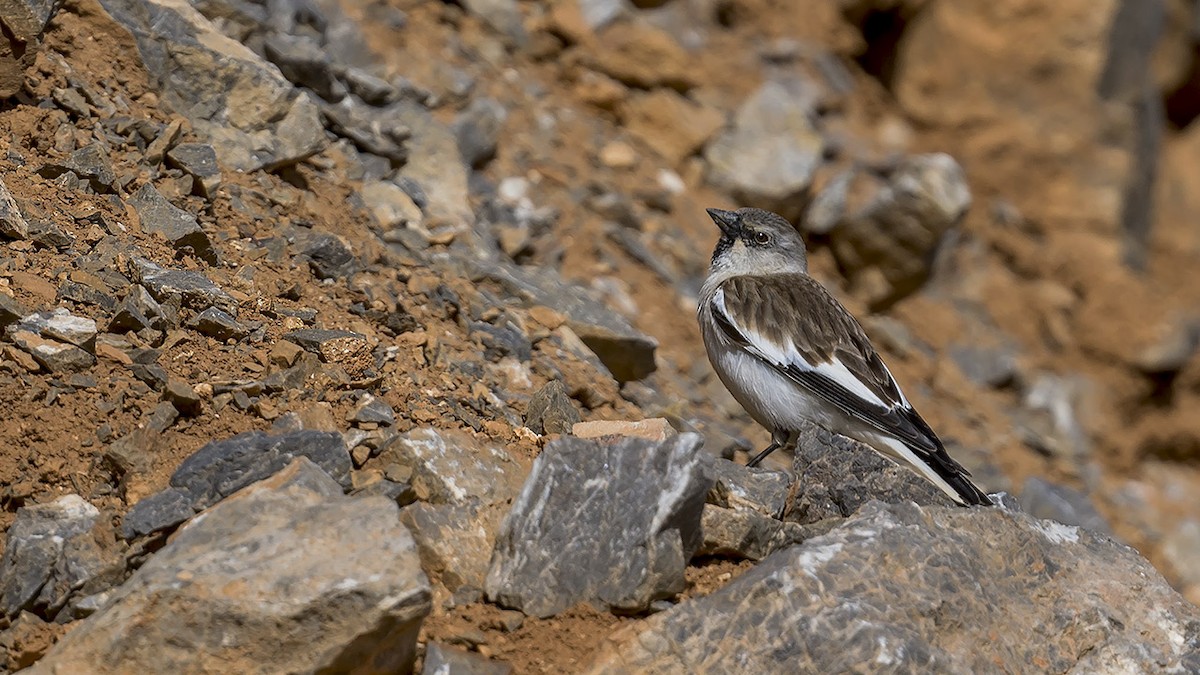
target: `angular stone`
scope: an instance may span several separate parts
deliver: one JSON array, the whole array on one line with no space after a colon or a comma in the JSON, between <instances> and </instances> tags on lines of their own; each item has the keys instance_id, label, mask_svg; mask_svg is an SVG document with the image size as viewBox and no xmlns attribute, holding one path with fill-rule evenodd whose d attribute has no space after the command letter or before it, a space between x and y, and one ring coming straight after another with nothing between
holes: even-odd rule
<instances>
[{"instance_id":1,"label":"angular stone","mask_svg":"<svg viewBox=\"0 0 1200 675\"><path fill-rule=\"evenodd\" d=\"M507 111L498 101L488 98L478 98L471 102L455 121L453 127L459 150L465 162L473 168L481 168L495 156L498 140L507 116Z\"/></svg>"},{"instance_id":2,"label":"angular stone","mask_svg":"<svg viewBox=\"0 0 1200 675\"><path fill-rule=\"evenodd\" d=\"M423 221L422 211L404 190L390 181L375 181L363 184L359 194L379 225L387 229L408 226L419 226Z\"/></svg>"},{"instance_id":3,"label":"angular stone","mask_svg":"<svg viewBox=\"0 0 1200 675\"><path fill-rule=\"evenodd\" d=\"M822 159L824 140L813 124L818 97L815 86L806 80L795 79L784 81L768 81L739 108L730 127L706 147L704 156L709 166L708 179L717 186L730 191L739 202L777 212L789 219L797 218L814 174Z\"/></svg>"},{"instance_id":4,"label":"angular stone","mask_svg":"<svg viewBox=\"0 0 1200 675\"><path fill-rule=\"evenodd\" d=\"M490 280L501 284L508 293L525 301L528 306L552 307L567 316L569 326L620 383L645 378L656 369L655 356L658 341L637 331L621 316L605 307L603 302L578 286L566 284L556 275L503 263L481 263L471 272L474 280Z\"/></svg>"},{"instance_id":5,"label":"angular stone","mask_svg":"<svg viewBox=\"0 0 1200 675\"><path fill-rule=\"evenodd\" d=\"M222 177L215 150L211 145L200 143L181 143L171 148L165 155L169 165L179 169L194 179L198 194L208 199L212 199L221 185Z\"/></svg>"},{"instance_id":6,"label":"angular stone","mask_svg":"<svg viewBox=\"0 0 1200 675\"><path fill-rule=\"evenodd\" d=\"M945 508L875 502L832 531L771 556L723 588L635 624L615 635L584 672L874 672L963 672L1024 671L1032 665L1040 672L1122 672L1152 664L1152 669L1186 672L1200 667L1200 610L1183 600L1137 552L1100 535L997 508Z\"/></svg>"},{"instance_id":7,"label":"angular stone","mask_svg":"<svg viewBox=\"0 0 1200 675\"><path fill-rule=\"evenodd\" d=\"M5 328L19 321L30 314L20 303L13 298L7 295L0 294L0 328Z\"/></svg>"},{"instance_id":8,"label":"angular stone","mask_svg":"<svg viewBox=\"0 0 1200 675\"><path fill-rule=\"evenodd\" d=\"M808 537L824 533L820 529L782 521L754 510L742 508L726 508L706 503L701 517L702 542L695 555L760 560L774 552L803 541Z\"/></svg>"},{"instance_id":9,"label":"angular stone","mask_svg":"<svg viewBox=\"0 0 1200 675\"><path fill-rule=\"evenodd\" d=\"M418 501L401 509L401 520L412 533L420 553L422 568L439 580L451 593L465 586L480 588L484 583L497 532L504 517L503 509L467 504L433 504Z\"/></svg>"},{"instance_id":10,"label":"angular stone","mask_svg":"<svg viewBox=\"0 0 1200 675\"><path fill-rule=\"evenodd\" d=\"M325 100L336 102L345 96L346 88L335 76L329 54L309 36L274 33L267 36L263 43L263 52L267 59L279 67L282 75L295 84L306 87Z\"/></svg>"},{"instance_id":11,"label":"angular stone","mask_svg":"<svg viewBox=\"0 0 1200 675\"><path fill-rule=\"evenodd\" d=\"M882 457L868 446L810 424L800 432L794 459L794 471L797 476L784 510L783 519L804 524L813 523L827 519L848 517L872 499L890 503L914 502L921 505L949 505L953 503L945 494L912 471Z\"/></svg>"},{"instance_id":12,"label":"angular stone","mask_svg":"<svg viewBox=\"0 0 1200 675\"><path fill-rule=\"evenodd\" d=\"M310 268L319 279L333 279L350 277L360 266L356 258L345 241L335 235L327 233L314 233L305 244L301 254L308 259Z\"/></svg>"},{"instance_id":13,"label":"angular stone","mask_svg":"<svg viewBox=\"0 0 1200 675\"><path fill-rule=\"evenodd\" d=\"M249 328L235 319L227 313L215 307L210 307L194 317L187 323L189 327L204 335L220 340L241 339L251 332Z\"/></svg>"},{"instance_id":14,"label":"angular stone","mask_svg":"<svg viewBox=\"0 0 1200 675\"><path fill-rule=\"evenodd\" d=\"M277 476L247 488L205 512L180 531L112 595L102 610L79 623L30 673L87 672L101 674L133 672L360 672L367 663L373 672L408 672L413 666L419 625L430 610L430 586L420 567L412 538L399 522L396 504L381 497L347 498L339 485L306 459L299 459Z\"/></svg>"},{"instance_id":15,"label":"angular stone","mask_svg":"<svg viewBox=\"0 0 1200 675\"><path fill-rule=\"evenodd\" d=\"M617 420L600 420L576 423L572 426L571 434L577 437L588 439L609 436L638 437L653 441L664 441L678 434L666 418L654 418L642 420L633 421Z\"/></svg>"},{"instance_id":16,"label":"angular stone","mask_svg":"<svg viewBox=\"0 0 1200 675\"><path fill-rule=\"evenodd\" d=\"M194 416L202 410L202 399L192 386L179 380L169 380L163 392L163 398L168 401L183 415Z\"/></svg>"},{"instance_id":17,"label":"angular stone","mask_svg":"<svg viewBox=\"0 0 1200 675\"><path fill-rule=\"evenodd\" d=\"M408 143L409 154L408 160L396 175L399 181L410 181L418 186L424 194L425 200L421 207L428 220L435 224L470 227L475 221L474 211L469 203L468 176L469 167L463 160L454 133L439 122L423 107L403 101L396 104L396 110L413 134Z\"/></svg>"},{"instance_id":18,"label":"angular stone","mask_svg":"<svg viewBox=\"0 0 1200 675\"><path fill-rule=\"evenodd\" d=\"M574 403L566 394L564 384L558 380L552 380L535 392L528 403L524 425L537 434L570 434L572 426L580 421L580 414Z\"/></svg>"},{"instance_id":19,"label":"angular stone","mask_svg":"<svg viewBox=\"0 0 1200 675\"><path fill-rule=\"evenodd\" d=\"M381 398L366 394L349 416L349 421L359 423L372 423L387 426L395 425L395 413L391 406Z\"/></svg>"},{"instance_id":20,"label":"angular stone","mask_svg":"<svg viewBox=\"0 0 1200 675\"><path fill-rule=\"evenodd\" d=\"M538 617L552 616L583 600L620 611L643 611L655 600L669 597L685 589L684 568L701 540L700 517L709 483L704 475L700 436L686 433L660 443L627 437L610 443L563 437L548 444L534 462L533 468L499 535L485 588L490 600Z\"/></svg>"},{"instance_id":21,"label":"angular stone","mask_svg":"<svg viewBox=\"0 0 1200 675\"><path fill-rule=\"evenodd\" d=\"M146 183L129 200L129 204L138 212L143 231L163 236L176 250L189 249L199 258L212 265L219 263L219 257L210 239L193 215L176 207L161 195L151 184Z\"/></svg>"},{"instance_id":22,"label":"angular stone","mask_svg":"<svg viewBox=\"0 0 1200 675\"><path fill-rule=\"evenodd\" d=\"M165 316L163 309L144 287L135 284L109 320L108 331L114 333L121 333L128 330L136 332L151 327L162 327Z\"/></svg>"},{"instance_id":23,"label":"angular stone","mask_svg":"<svg viewBox=\"0 0 1200 675\"><path fill-rule=\"evenodd\" d=\"M283 339L293 343L312 353L321 355L323 346L333 341L349 339L359 341L365 341L365 336L355 332L333 329L300 329L284 334Z\"/></svg>"},{"instance_id":24,"label":"angular stone","mask_svg":"<svg viewBox=\"0 0 1200 675\"><path fill-rule=\"evenodd\" d=\"M29 237L30 230L29 225L20 210L15 198L4 183L0 180L0 235L12 239L23 240ZM2 76L0 76L0 87L2 87ZM4 69L0 65L0 73ZM0 59L1 64L4 59Z\"/></svg>"},{"instance_id":25,"label":"angular stone","mask_svg":"<svg viewBox=\"0 0 1200 675\"><path fill-rule=\"evenodd\" d=\"M116 177L112 168L111 161L103 148L97 143L92 143L73 152L65 161L46 164L38 170L39 175L51 179L57 178L67 172L71 172L81 181L85 181L90 190L97 193L115 193Z\"/></svg>"},{"instance_id":26,"label":"angular stone","mask_svg":"<svg viewBox=\"0 0 1200 675\"><path fill-rule=\"evenodd\" d=\"M784 472L755 467L748 467L725 459L714 458L706 469L714 482L707 496L708 503L727 508L750 509L773 518L779 518L785 509L792 481L791 476Z\"/></svg>"},{"instance_id":27,"label":"angular stone","mask_svg":"<svg viewBox=\"0 0 1200 675\"><path fill-rule=\"evenodd\" d=\"M493 504L509 501L520 491L525 472L505 450L481 442L462 431L416 429L397 437L382 454L387 460L412 469L411 481L420 500L442 504Z\"/></svg>"},{"instance_id":28,"label":"angular stone","mask_svg":"<svg viewBox=\"0 0 1200 675\"><path fill-rule=\"evenodd\" d=\"M508 675L514 671L508 664L488 659L481 655L463 650L442 645L436 642L429 642L426 647L425 659L422 674L427 675Z\"/></svg>"},{"instance_id":29,"label":"angular stone","mask_svg":"<svg viewBox=\"0 0 1200 675\"><path fill-rule=\"evenodd\" d=\"M94 351L97 329L95 321L86 317L74 316L69 310L60 307L48 312L40 312L25 317L20 324L20 328L37 332L43 337Z\"/></svg>"},{"instance_id":30,"label":"angular stone","mask_svg":"<svg viewBox=\"0 0 1200 675\"><path fill-rule=\"evenodd\" d=\"M103 9L133 34L147 72L160 83L158 93L166 104L188 118L195 133L212 145L223 167L248 172L290 165L319 151L326 141L317 105L309 95L299 91L274 67L241 44L220 34L213 24L183 0L102 0Z\"/></svg>"},{"instance_id":31,"label":"angular stone","mask_svg":"<svg viewBox=\"0 0 1200 675\"><path fill-rule=\"evenodd\" d=\"M240 434L226 440L210 442L186 459L173 474L167 489L136 503L123 520L121 532L126 539L148 534L173 526L251 483L269 477L300 456L312 461L346 489L350 488L351 459L341 434L328 432L302 431L273 436L258 431Z\"/></svg>"},{"instance_id":32,"label":"angular stone","mask_svg":"<svg viewBox=\"0 0 1200 675\"><path fill-rule=\"evenodd\" d=\"M101 522L100 511L77 495L71 494L49 503L20 508L8 532L4 556L0 561L0 614L13 618L22 610L34 611L51 620L68 602L99 591L120 580L125 564L108 527L107 537L96 529L108 525Z\"/></svg>"},{"instance_id":33,"label":"angular stone","mask_svg":"<svg viewBox=\"0 0 1200 675\"><path fill-rule=\"evenodd\" d=\"M165 269L147 260L138 258L133 261L132 269L139 281L159 303L165 303L172 299L178 299L179 305L200 311L215 305L231 314L236 314L237 301L205 276L199 273L185 270Z\"/></svg>"},{"instance_id":34,"label":"angular stone","mask_svg":"<svg viewBox=\"0 0 1200 675\"><path fill-rule=\"evenodd\" d=\"M875 307L885 306L917 290L930 274L933 254L946 232L962 218L971 203L971 195L962 169L949 155L938 153L906 157L887 177L887 182L861 210L846 217L830 234L833 251L842 268L849 271L852 281L863 281L874 275L882 277L882 289L871 288L871 302Z\"/></svg>"},{"instance_id":35,"label":"angular stone","mask_svg":"<svg viewBox=\"0 0 1200 675\"><path fill-rule=\"evenodd\" d=\"M95 362L95 357L87 351L72 345L52 340L48 340L26 330L19 330L11 334L11 338L16 345L28 353L40 364L48 370L55 373L74 372L89 369Z\"/></svg>"},{"instance_id":36,"label":"angular stone","mask_svg":"<svg viewBox=\"0 0 1200 675\"><path fill-rule=\"evenodd\" d=\"M337 104L326 104L321 109L327 121L330 131L352 141L360 150L389 160L392 166L404 163L410 155L406 144L413 134L408 124L403 102L397 101L384 108L373 107L357 102L351 97L347 97Z\"/></svg>"}]
</instances>

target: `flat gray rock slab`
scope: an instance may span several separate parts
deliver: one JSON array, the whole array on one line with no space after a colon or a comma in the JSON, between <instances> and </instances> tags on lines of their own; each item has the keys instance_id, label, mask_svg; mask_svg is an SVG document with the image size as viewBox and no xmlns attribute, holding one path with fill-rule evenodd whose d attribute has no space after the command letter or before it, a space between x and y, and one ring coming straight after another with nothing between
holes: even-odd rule
<instances>
[{"instance_id":1,"label":"flat gray rock slab","mask_svg":"<svg viewBox=\"0 0 1200 675\"><path fill-rule=\"evenodd\" d=\"M273 436L260 431L246 432L222 441L211 442L186 459L171 477L169 488L137 502L125 517L121 529L122 535L128 539L152 533L178 524L229 495L284 468L297 457L305 457L317 465L347 490L350 486L351 457L340 433L304 430Z\"/></svg>"},{"instance_id":2,"label":"flat gray rock slab","mask_svg":"<svg viewBox=\"0 0 1200 675\"><path fill-rule=\"evenodd\" d=\"M340 485L303 457L273 477L243 490L193 520L117 590L99 612L79 623L29 673L266 673L411 672L419 627L431 608L431 593L411 536L399 521L397 504L384 497L345 498Z\"/></svg>"},{"instance_id":3,"label":"flat gray rock slab","mask_svg":"<svg viewBox=\"0 0 1200 675\"><path fill-rule=\"evenodd\" d=\"M681 604L613 635L585 673L777 672L877 672L902 673L1051 672L1059 673L1200 672L1200 609L1186 601L1134 550L1088 531L996 508L923 507L873 502L832 531L775 554L713 594Z\"/></svg>"},{"instance_id":4,"label":"flat gray rock slab","mask_svg":"<svg viewBox=\"0 0 1200 675\"><path fill-rule=\"evenodd\" d=\"M564 437L548 444L535 461L533 469L498 536L485 588L492 601L544 618L583 601L618 611L643 611L655 600L669 597L685 589L685 565L700 543L700 518L710 481L704 471L705 456L700 451L702 440L697 434L682 434L660 442L630 437L603 441Z\"/></svg>"}]
</instances>

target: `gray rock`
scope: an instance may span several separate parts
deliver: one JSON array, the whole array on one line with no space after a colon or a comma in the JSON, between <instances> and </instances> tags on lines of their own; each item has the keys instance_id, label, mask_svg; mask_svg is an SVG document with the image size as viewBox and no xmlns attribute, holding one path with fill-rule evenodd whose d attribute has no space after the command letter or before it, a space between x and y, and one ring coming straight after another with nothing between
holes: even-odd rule
<instances>
[{"instance_id":1,"label":"gray rock","mask_svg":"<svg viewBox=\"0 0 1200 675\"><path fill-rule=\"evenodd\" d=\"M714 458L706 468L713 482L707 497L708 503L727 508L751 509L771 518L780 518L785 508L792 479L787 473L756 467L748 467L722 458Z\"/></svg>"},{"instance_id":2,"label":"gray rock","mask_svg":"<svg viewBox=\"0 0 1200 675\"><path fill-rule=\"evenodd\" d=\"M821 161L824 141L814 125L815 109L820 93L806 80L794 79L784 81L768 81L739 108L729 129L718 136L706 149L704 154L709 166L709 180L719 187L729 190L735 198L748 205L775 211L792 220L800 215L804 196Z\"/></svg>"},{"instance_id":3,"label":"gray rock","mask_svg":"<svg viewBox=\"0 0 1200 675\"><path fill-rule=\"evenodd\" d=\"M393 102L399 97L400 93L397 88L385 80L372 74L361 68L350 67L344 69L341 74L341 78L349 90L353 94L369 105L374 106L384 106Z\"/></svg>"},{"instance_id":4,"label":"gray rock","mask_svg":"<svg viewBox=\"0 0 1200 675\"><path fill-rule=\"evenodd\" d=\"M197 257L213 266L219 262L218 254L208 236L193 215L176 207L161 195L151 184L146 183L129 200L129 204L137 211L144 231L162 236L177 250L190 249Z\"/></svg>"},{"instance_id":5,"label":"gray rock","mask_svg":"<svg viewBox=\"0 0 1200 675\"><path fill-rule=\"evenodd\" d=\"M209 442L185 460L170 478L170 487L135 504L122 521L121 533L127 539L149 534L175 525L248 485L273 475L300 456L312 461L346 489L350 487L351 459L341 434L306 430L273 436L257 431L242 433L226 440Z\"/></svg>"},{"instance_id":6,"label":"gray rock","mask_svg":"<svg viewBox=\"0 0 1200 675\"><path fill-rule=\"evenodd\" d=\"M182 415L195 416L201 412L203 403L200 396L193 387L184 382L177 380L169 380L163 390L163 398L174 406Z\"/></svg>"},{"instance_id":7,"label":"gray rock","mask_svg":"<svg viewBox=\"0 0 1200 675\"><path fill-rule=\"evenodd\" d=\"M88 369L95 363L95 357L90 353L76 346L54 340L46 339L28 330L18 330L11 333L10 338L19 348L28 353L43 367L54 373L76 372Z\"/></svg>"},{"instance_id":8,"label":"gray rock","mask_svg":"<svg viewBox=\"0 0 1200 675\"><path fill-rule=\"evenodd\" d=\"M475 223L474 211L469 202L468 167L464 162L454 133L435 119L426 108L401 100L394 106L397 113L412 133L408 145L409 153L408 160L397 173L398 182L408 181L420 187L425 196L425 203L421 204L427 220L434 224L467 229Z\"/></svg>"},{"instance_id":9,"label":"gray rock","mask_svg":"<svg viewBox=\"0 0 1200 675\"><path fill-rule=\"evenodd\" d=\"M215 307L210 307L197 315L187 323L189 327L204 335L220 340L235 339L240 339L249 334L250 328L239 322L227 313Z\"/></svg>"},{"instance_id":10,"label":"gray rock","mask_svg":"<svg viewBox=\"0 0 1200 675\"><path fill-rule=\"evenodd\" d=\"M21 92L25 84L25 70L33 64L41 43L41 37L46 26L62 4L54 0L3 0L0 4L0 18L6 28L3 38L4 42L0 57L0 98L9 98Z\"/></svg>"},{"instance_id":11,"label":"gray rock","mask_svg":"<svg viewBox=\"0 0 1200 675\"><path fill-rule=\"evenodd\" d=\"M325 100L336 102L346 95L346 87L335 76L329 54L318 45L315 40L306 36L275 33L266 37L263 43L263 52L268 59L280 68L282 75L295 84L306 87Z\"/></svg>"},{"instance_id":12,"label":"gray rock","mask_svg":"<svg viewBox=\"0 0 1200 675\"><path fill-rule=\"evenodd\" d=\"M498 321L496 325L485 322L473 322L470 327L472 337L480 340L484 348L483 352L486 359L493 362L497 362L506 357L512 357L521 362L528 362L532 357L532 342L512 321Z\"/></svg>"},{"instance_id":13,"label":"gray rock","mask_svg":"<svg viewBox=\"0 0 1200 675\"><path fill-rule=\"evenodd\" d=\"M28 238L30 230L28 223L24 217L14 197L4 183L0 180L0 235L12 239L22 240ZM4 86L0 75L0 87ZM0 66L0 74L4 68Z\"/></svg>"},{"instance_id":14,"label":"gray rock","mask_svg":"<svg viewBox=\"0 0 1200 675\"><path fill-rule=\"evenodd\" d=\"M807 524L851 515L869 501L877 500L889 503L912 502L922 505L952 505L952 501L938 489L912 471L884 458L866 445L811 424L801 431L794 460L794 468L797 478L783 516L784 520Z\"/></svg>"},{"instance_id":15,"label":"gray rock","mask_svg":"<svg viewBox=\"0 0 1200 675\"><path fill-rule=\"evenodd\" d=\"M970 206L971 196L963 170L949 155L939 153L906 157L887 177L887 181L867 204L844 219L830 234L832 249L842 269L848 270L852 281L864 287L874 307L886 306L918 289L931 273L933 255L946 232L960 220Z\"/></svg>"},{"instance_id":16,"label":"gray rock","mask_svg":"<svg viewBox=\"0 0 1200 675\"><path fill-rule=\"evenodd\" d=\"M70 601L97 592L118 581L124 567L123 557L116 547L109 528L106 547L104 535L96 531L98 525L102 527L100 511L77 495L71 494L49 503L20 508L7 534L4 556L0 561L0 614L13 618L22 610L30 610L50 620Z\"/></svg>"},{"instance_id":17,"label":"gray rock","mask_svg":"<svg viewBox=\"0 0 1200 675\"><path fill-rule=\"evenodd\" d=\"M1087 673L1140 671L1187 672L1200 668L1200 610L1183 600L1138 553L1103 536L1001 509L924 508L911 504L885 505L875 502L827 534L775 554L718 591L656 615L613 637L584 672L967 672L1022 671Z\"/></svg>"},{"instance_id":18,"label":"gray rock","mask_svg":"<svg viewBox=\"0 0 1200 675\"><path fill-rule=\"evenodd\" d=\"M389 159L393 166L405 162L410 154L406 144L413 134L399 102L380 108L364 105L350 96L335 104L326 104L321 109L331 132L352 141L361 151Z\"/></svg>"},{"instance_id":19,"label":"gray rock","mask_svg":"<svg viewBox=\"0 0 1200 675\"><path fill-rule=\"evenodd\" d=\"M1025 482L1019 501L1024 511L1037 518L1056 521L1068 525L1082 527L1101 534L1112 535L1112 531L1107 521L1096 509L1087 495L1065 486L1055 484L1036 477L1030 477Z\"/></svg>"},{"instance_id":20,"label":"gray rock","mask_svg":"<svg viewBox=\"0 0 1200 675\"><path fill-rule=\"evenodd\" d=\"M419 227L423 221L423 214L411 197L401 187L389 181L373 181L364 184L360 190L359 195L378 223L386 231L394 228Z\"/></svg>"},{"instance_id":21,"label":"gray rock","mask_svg":"<svg viewBox=\"0 0 1200 675\"><path fill-rule=\"evenodd\" d=\"M486 658L481 655L430 641L426 647L423 675L508 675L513 672L512 667L507 664Z\"/></svg>"},{"instance_id":22,"label":"gray rock","mask_svg":"<svg viewBox=\"0 0 1200 675\"><path fill-rule=\"evenodd\" d=\"M0 293L0 328L5 328L19 321L30 314L25 308L13 298Z\"/></svg>"},{"instance_id":23,"label":"gray rock","mask_svg":"<svg viewBox=\"0 0 1200 675\"><path fill-rule=\"evenodd\" d=\"M986 347L973 344L953 344L949 349L949 355L968 379L983 386L995 388L1002 387L1013 382L1017 374L1016 350L1010 346L1002 347Z\"/></svg>"},{"instance_id":24,"label":"gray rock","mask_svg":"<svg viewBox=\"0 0 1200 675\"><path fill-rule=\"evenodd\" d=\"M560 277L546 272L500 262L478 262L470 274L475 281L488 280L501 284L506 292L530 305L542 305L553 308L567 316L571 328L620 383L642 379L656 370L655 357L658 341L637 331L621 316L605 307L603 303L591 293L578 286L564 283Z\"/></svg>"},{"instance_id":25,"label":"gray rock","mask_svg":"<svg viewBox=\"0 0 1200 675\"><path fill-rule=\"evenodd\" d=\"M1193 517L1184 519L1166 531L1161 540L1161 554L1183 590L1190 594L1195 594L1200 583L1200 522Z\"/></svg>"},{"instance_id":26,"label":"gray rock","mask_svg":"<svg viewBox=\"0 0 1200 675\"><path fill-rule=\"evenodd\" d=\"M312 353L320 355L322 351L322 347L328 343L338 340L346 339L365 340L365 336L351 331L332 329L300 329L284 334L282 338Z\"/></svg>"},{"instance_id":27,"label":"gray rock","mask_svg":"<svg viewBox=\"0 0 1200 675\"><path fill-rule=\"evenodd\" d=\"M574 424L581 422L581 416L573 401L567 395L563 383L558 380L552 380L535 392L528 403L524 426L539 434L569 434Z\"/></svg>"},{"instance_id":28,"label":"gray rock","mask_svg":"<svg viewBox=\"0 0 1200 675\"><path fill-rule=\"evenodd\" d=\"M395 422L395 413L391 406L381 398L366 393L349 417L349 421L359 423L372 423L391 427Z\"/></svg>"},{"instance_id":29,"label":"gray rock","mask_svg":"<svg viewBox=\"0 0 1200 675\"><path fill-rule=\"evenodd\" d=\"M101 611L77 624L30 673L90 672L100 674L133 672L359 672L368 664L374 672L409 672L414 664L419 627L431 608L431 591L408 532L399 522L396 504L382 497L352 498L343 496L341 487L311 462L299 458L288 469L221 502L187 525L113 593Z\"/></svg>"},{"instance_id":30,"label":"gray rock","mask_svg":"<svg viewBox=\"0 0 1200 675\"><path fill-rule=\"evenodd\" d=\"M177 307L181 306L200 311L213 306L220 308L232 315L236 315L237 301L205 276L199 273L185 270L165 269L145 259L135 258L132 263L131 270L136 279L158 303L176 302Z\"/></svg>"},{"instance_id":31,"label":"gray rock","mask_svg":"<svg viewBox=\"0 0 1200 675\"><path fill-rule=\"evenodd\" d=\"M401 512L401 520L409 529L417 544L424 570L435 577L451 592L467 587L481 588L484 583L497 532L504 517L502 509L485 506L462 504L434 504L418 502L404 507Z\"/></svg>"},{"instance_id":32,"label":"gray rock","mask_svg":"<svg viewBox=\"0 0 1200 675\"><path fill-rule=\"evenodd\" d=\"M93 319L73 315L68 309L59 307L49 312L38 312L25 317L18 324L17 329L35 332L43 337L83 348L89 351L94 351L97 328Z\"/></svg>"},{"instance_id":33,"label":"gray rock","mask_svg":"<svg viewBox=\"0 0 1200 675\"><path fill-rule=\"evenodd\" d=\"M777 551L822 533L824 529L781 521L749 508L726 508L706 503L701 517L702 542L695 554L699 556L715 556L741 559L760 560Z\"/></svg>"},{"instance_id":34,"label":"gray rock","mask_svg":"<svg viewBox=\"0 0 1200 675\"><path fill-rule=\"evenodd\" d=\"M340 279L349 277L361 267L347 243L340 237L327 233L313 233L306 240L300 253L308 261L309 267L318 279Z\"/></svg>"},{"instance_id":35,"label":"gray rock","mask_svg":"<svg viewBox=\"0 0 1200 675\"><path fill-rule=\"evenodd\" d=\"M97 193L114 193L116 180L109 157L101 145L97 143L92 143L75 151L62 163L49 163L40 168L38 173L45 178L54 179L68 172L73 173L81 181L86 182L89 189Z\"/></svg>"},{"instance_id":36,"label":"gray rock","mask_svg":"<svg viewBox=\"0 0 1200 675\"><path fill-rule=\"evenodd\" d=\"M420 500L441 504L493 504L506 502L514 497L521 488L525 473L518 463L504 450L481 442L464 432L424 428L413 430L399 436L381 453L387 461L411 469L411 481Z\"/></svg>"},{"instance_id":37,"label":"gray rock","mask_svg":"<svg viewBox=\"0 0 1200 675\"><path fill-rule=\"evenodd\" d=\"M222 176L217 160L216 150L210 145L202 143L182 143L174 146L166 154L166 158L170 166L177 168L194 179L195 192L201 196L211 200L215 195L221 184Z\"/></svg>"},{"instance_id":38,"label":"gray rock","mask_svg":"<svg viewBox=\"0 0 1200 675\"><path fill-rule=\"evenodd\" d=\"M619 611L644 611L655 601L683 591L685 565L701 542L700 517L709 482L704 475L700 436L684 433L662 442L626 438L605 442L564 437L548 444L534 462L533 468L497 539L485 589L490 600L538 617L552 616L583 600Z\"/></svg>"},{"instance_id":39,"label":"gray rock","mask_svg":"<svg viewBox=\"0 0 1200 675\"><path fill-rule=\"evenodd\" d=\"M457 145L464 161L473 168L481 168L495 156L499 137L507 117L507 111L498 101L488 98L477 98L465 110L460 113L453 126L453 130L457 140Z\"/></svg>"},{"instance_id":40,"label":"gray rock","mask_svg":"<svg viewBox=\"0 0 1200 675\"><path fill-rule=\"evenodd\" d=\"M164 327L166 315L162 307L142 285L134 285L128 294L111 317L108 327L108 332L119 333L129 330L136 332L150 327L159 328Z\"/></svg>"},{"instance_id":41,"label":"gray rock","mask_svg":"<svg viewBox=\"0 0 1200 675\"><path fill-rule=\"evenodd\" d=\"M326 142L318 108L310 96L294 88L276 68L239 43L224 36L192 6L175 0L102 0L103 8L133 34L145 67L152 78L158 81L158 92L165 104L188 118L195 133L212 145L222 165L237 172L271 169L295 163L319 151Z\"/></svg>"}]
</instances>

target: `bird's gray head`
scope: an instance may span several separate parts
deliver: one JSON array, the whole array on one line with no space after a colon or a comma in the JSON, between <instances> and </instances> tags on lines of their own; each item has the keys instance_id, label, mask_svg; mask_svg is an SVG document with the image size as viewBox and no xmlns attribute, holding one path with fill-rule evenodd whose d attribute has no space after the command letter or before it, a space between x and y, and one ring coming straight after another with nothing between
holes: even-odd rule
<instances>
[{"instance_id":1,"label":"bird's gray head","mask_svg":"<svg viewBox=\"0 0 1200 675\"><path fill-rule=\"evenodd\" d=\"M733 211L710 208L706 211L721 230L721 236L714 250L709 272L725 275L762 274L807 272L806 248L797 230L783 217L771 212L755 208L743 208Z\"/></svg>"}]
</instances>

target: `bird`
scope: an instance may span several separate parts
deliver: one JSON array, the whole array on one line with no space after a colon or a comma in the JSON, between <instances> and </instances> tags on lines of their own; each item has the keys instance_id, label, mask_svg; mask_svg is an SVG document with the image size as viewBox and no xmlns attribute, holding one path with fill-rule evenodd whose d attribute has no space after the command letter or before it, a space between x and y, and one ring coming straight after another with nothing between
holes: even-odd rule
<instances>
[{"instance_id":1,"label":"bird","mask_svg":"<svg viewBox=\"0 0 1200 675\"><path fill-rule=\"evenodd\" d=\"M803 238L787 219L769 211L748 207L732 211L713 208L705 209L721 231L698 300L697 316L707 355L720 380L751 417L771 433L772 443L747 463L753 467L780 447L788 447L807 422L861 442L887 458L918 473L960 506L993 505L991 499L970 480L970 473L950 456L936 434L911 405L857 320L822 284L808 274L807 253Z\"/></svg>"}]
</instances>

